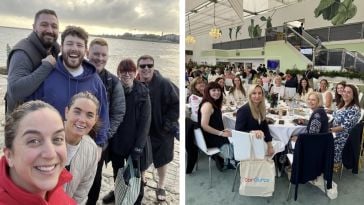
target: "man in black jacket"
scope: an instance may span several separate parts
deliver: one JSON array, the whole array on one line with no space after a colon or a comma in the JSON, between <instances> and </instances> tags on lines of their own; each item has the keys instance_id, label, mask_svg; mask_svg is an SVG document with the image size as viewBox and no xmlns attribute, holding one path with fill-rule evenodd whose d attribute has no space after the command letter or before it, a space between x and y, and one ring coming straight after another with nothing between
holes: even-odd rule
<instances>
[{"instance_id":1,"label":"man in black jacket","mask_svg":"<svg viewBox=\"0 0 364 205\"><path fill-rule=\"evenodd\" d=\"M88 54L87 56L90 62L95 66L104 85L106 89L107 93L109 113L109 117L110 127L108 134L109 139L114 135L119 126L123 121L124 116L126 107L125 102L124 90L119 80L116 76L105 69L106 64L108 59L108 44L104 39L100 38L95 38L90 44ZM87 204L90 205L92 204L95 205L98 199L100 191L101 185L102 173L102 169L103 163L105 159L107 150L102 152L101 158L99 162L93 185L89 191Z\"/></svg>"},{"instance_id":2,"label":"man in black jacket","mask_svg":"<svg viewBox=\"0 0 364 205\"><path fill-rule=\"evenodd\" d=\"M43 9L36 13L33 26L33 32L26 38L19 41L10 52L8 56L7 66L8 70L8 84L6 98L6 112L9 113L11 112L38 88L54 68L56 63L56 58L60 51L57 41L59 29L59 23L55 11L47 9Z\"/></svg>"},{"instance_id":3,"label":"man in black jacket","mask_svg":"<svg viewBox=\"0 0 364 205\"><path fill-rule=\"evenodd\" d=\"M149 133L152 145L153 161L154 166L157 170L159 178L158 185L156 192L157 201L166 201L166 194L164 189L168 163L173 160L174 138L178 131L179 105L179 89L169 80L163 77L158 71L154 69L154 58L148 55L143 55L138 59L137 64L140 81L145 83L149 89L150 99L151 97L152 113L152 119Z\"/></svg>"}]
</instances>

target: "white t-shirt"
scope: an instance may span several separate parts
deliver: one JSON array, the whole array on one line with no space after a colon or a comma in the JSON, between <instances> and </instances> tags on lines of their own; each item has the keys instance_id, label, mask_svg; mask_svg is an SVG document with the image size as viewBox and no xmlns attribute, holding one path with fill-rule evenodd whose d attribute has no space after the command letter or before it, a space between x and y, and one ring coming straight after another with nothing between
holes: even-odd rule
<instances>
[{"instance_id":1,"label":"white t-shirt","mask_svg":"<svg viewBox=\"0 0 364 205\"><path fill-rule=\"evenodd\" d=\"M76 145L71 145L67 143L66 145L67 149L67 161L66 166L70 165L70 163L73 157L74 157L78 150L81 143L79 143Z\"/></svg>"}]
</instances>

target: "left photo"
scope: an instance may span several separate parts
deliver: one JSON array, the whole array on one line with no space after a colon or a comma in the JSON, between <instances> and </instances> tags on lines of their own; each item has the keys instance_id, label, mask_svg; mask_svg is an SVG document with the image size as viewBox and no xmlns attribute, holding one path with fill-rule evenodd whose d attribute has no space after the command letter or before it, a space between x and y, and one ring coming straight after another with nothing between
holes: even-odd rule
<instances>
[{"instance_id":1,"label":"left photo","mask_svg":"<svg viewBox=\"0 0 364 205\"><path fill-rule=\"evenodd\" d=\"M129 1L123 0L108 1L100 0L67 1L45 0L12 1L4 0L0 9L0 125L0 204L85 204L89 205L114 204L180 204L179 175L180 164L179 147L179 60L179 0L159 1L152 4L144 0Z\"/></svg>"}]
</instances>

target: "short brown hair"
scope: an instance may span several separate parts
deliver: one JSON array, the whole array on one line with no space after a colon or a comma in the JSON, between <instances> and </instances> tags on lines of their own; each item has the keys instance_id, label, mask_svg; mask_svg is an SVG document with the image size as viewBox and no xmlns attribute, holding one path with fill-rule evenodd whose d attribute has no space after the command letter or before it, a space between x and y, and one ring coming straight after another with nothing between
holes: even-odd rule
<instances>
[{"instance_id":1,"label":"short brown hair","mask_svg":"<svg viewBox=\"0 0 364 205\"><path fill-rule=\"evenodd\" d=\"M70 35L72 36L76 36L84 40L85 42L85 46L87 49L88 35L88 34L83 28L75 26L67 26L65 30L62 32L61 39L61 45L63 45L65 38Z\"/></svg>"},{"instance_id":2,"label":"short brown hair","mask_svg":"<svg viewBox=\"0 0 364 205\"><path fill-rule=\"evenodd\" d=\"M43 10L39 10L35 15L34 22L35 25L40 15L43 14L53 15L58 19L56 12L54 10L46 9L41 9Z\"/></svg>"},{"instance_id":3,"label":"short brown hair","mask_svg":"<svg viewBox=\"0 0 364 205\"><path fill-rule=\"evenodd\" d=\"M148 55L142 55L142 56L138 58L137 63L138 68L139 66L139 62L142 60L147 60L148 59L153 61L153 65L154 63L154 58L152 56Z\"/></svg>"},{"instance_id":4,"label":"short brown hair","mask_svg":"<svg viewBox=\"0 0 364 205\"><path fill-rule=\"evenodd\" d=\"M128 58L129 59L125 59L120 62L118 67L117 70L117 74L118 76L122 73L120 72L136 72L137 69L135 64L132 59Z\"/></svg>"},{"instance_id":5,"label":"short brown hair","mask_svg":"<svg viewBox=\"0 0 364 205\"><path fill-rule=\"evenodd\" d=\"M102 46L107 46L108 48L108 44L106 40L102 38L97 38L93 39L90 43L90 46L88 47L91 47L96 44Z\"/></svg>"}]
</instances>

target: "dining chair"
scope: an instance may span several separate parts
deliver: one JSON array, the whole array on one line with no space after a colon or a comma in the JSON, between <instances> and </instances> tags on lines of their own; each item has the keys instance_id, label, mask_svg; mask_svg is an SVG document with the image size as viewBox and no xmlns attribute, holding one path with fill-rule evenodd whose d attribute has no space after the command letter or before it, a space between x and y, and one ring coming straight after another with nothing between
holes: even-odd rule
<instances>
[{"instance_id":1,"label":"dining chair","mask_svg":"<svg viewBox=\"0 0 364 205\"><path fill-rule=\"evenodd\" d=\"M212 179L211 164L211 160L212 156L220 152L219 148L215 147L211 148L207 148L207 146L201 129L199 128L198 128L194 130L195 138L195 140L197 147L209 157L209 171L210 183L210 187L212 187ZM198 161L197 159L197 163L198 165ZM198 166L197 164L196 166Z\"/></svg>"},{"instance_id":2,"label":"dining chair","mask_svg":"<svg viewBox=\"0 0 364 205\"><path fill-rule=\"evenodd\" d=\"M342 161L340 169L340 174L339 179L341 179L343 172L344 166L349 169L352 169L352 173L357 174L358 174L359 167L361 166L360 161L362 151L363 147L364 123L362 122L361 122L357 124L349 131L349 136L345 144L342 154Z\"/></svg>"},{"instance_id":3,"label":"dining chair","mask_svg":"<svg viewBox=\"0 0 364 205\"><path fill-rule=\"evenodd\" d=\"M287 198L287 202L290 198L291 192L291 184L295 185L295 192L294 199L297 200L298 190L299 184L304 184L309 181L314 180L318 177L323 173L323 176L326 181L324 185L325 189L325 193L327 193L327 188L332 188L332 181L334 158L334 142L333 138L332 133L309 134L305 133L303 134L299 134L296 142L294 151L293 156L292 169L288 191Z\"/></svg>"}]
</instances>

